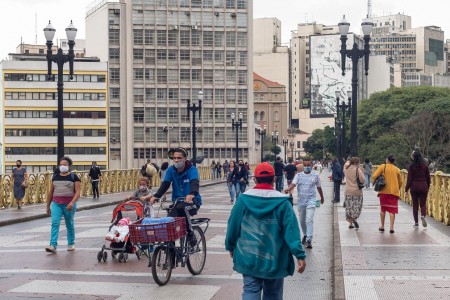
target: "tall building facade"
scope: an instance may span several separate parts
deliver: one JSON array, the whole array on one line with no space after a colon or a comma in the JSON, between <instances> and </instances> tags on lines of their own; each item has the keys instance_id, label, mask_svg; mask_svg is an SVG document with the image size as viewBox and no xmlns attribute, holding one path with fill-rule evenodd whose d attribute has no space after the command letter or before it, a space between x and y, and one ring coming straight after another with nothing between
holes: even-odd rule
<instances>
[{"instance_id":1,"label":"tall building facade","mask_svg":"<svg viewBox=\"0 0 450 300\"><path fill-rule=\"evenodd\" d=\"M144 160L149 158L157 162L167 160L167 151L169 147L180 146L192 149L192 128L186 107L188 102L196 100L201 90L204 95L200 120L197 112L197 154L205 156L204 164L209 164L211 160L231 159L234 155L235 136L231 124L231 113L243 113L243 130L239 137L239 156L250 162L255 161L254 146L253 113L252 66L252 11L253 1L241 0L138 0L126 1L96 1L86 12L86 54L98 56L109 64L111 168L139 167Z\"/></svg>"},{"instance_id":2,"label":"tall building facade","mask_svg":"<svg viewBox=\"0 0 450 300\"><path fill-rule=\"evenodd\" d=\"M0 61L0 94L1 106L0 127L1 155L2 172L10 173L17 160L21 160L29 172L37 173L55 169L57 157L57 75L54 81L47 81L47 65L46 56L39 54L10 54L10 59ZM108 146L107 75L107 64L99 62L98 58L76 58L74 64L74 71L73 80L69 79L68 64L64 70L64 119L65 153L73 159L74 163L73 169L80 170L89 169L92 161L96 161L103 168L108 169ZM57 70L53 68L53 74L57 74Z\"/></svg>"},{"instance_id":3,"label":"tall building facade","mask_svg":"<svg viewBox=\"0 0 450 300\"><path fill-rule=\"evenodd\" d=\"M263 77L285 86L286 92L286 100L288 104L285 111L282 112L282 117L288 119L290 125L291 115L291 96L290 61L290 50L288 46L283 46L281 42L281 21L275 18L259 18L253 20L253 26L254 30L253 39L253 63L254 71Z\"/></svg>"}]
</instances>

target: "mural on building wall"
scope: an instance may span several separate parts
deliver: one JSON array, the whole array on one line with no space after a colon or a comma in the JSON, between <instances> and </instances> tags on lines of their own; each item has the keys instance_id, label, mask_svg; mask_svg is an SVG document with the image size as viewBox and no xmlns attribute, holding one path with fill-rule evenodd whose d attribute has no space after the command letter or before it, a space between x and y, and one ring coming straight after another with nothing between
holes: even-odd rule
<instances>
[{"instance_id":1,"label":"mural on building wall","mask_svg":"<svg viewBox=\"0 0 450 300\"><path fill-rule=\"evenodd\" d=\"M340 48L341 50L341 42L339 33L334 35L319 35L310 37L310 94L311 104L310 109L311 117L331 117L336 111L336 90L341 91L341 99L347 99L351 92L352 61L347 57L346 68L346 75L342 76ZM353 44L354 38L354 34L348 34L347 47L350 48Z\"/></svg>"}]
</instances>

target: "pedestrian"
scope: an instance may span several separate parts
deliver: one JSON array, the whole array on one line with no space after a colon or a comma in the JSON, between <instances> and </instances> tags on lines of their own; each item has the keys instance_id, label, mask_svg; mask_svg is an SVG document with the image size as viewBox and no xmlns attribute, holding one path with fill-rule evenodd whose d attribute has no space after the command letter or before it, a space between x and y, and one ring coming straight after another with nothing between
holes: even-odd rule
<instances>
[{"instance_id":1,"label":"pedestrian","mask_svg":"<svg viewBox=\"0 0 450 300\"><path fill-rule=\"evenodd\" d=\"M238 199L240 194L245 192L246 188L248 184L248 173L247 169L244 164L243 160L239 160L237 168L234 176L235 180L236 200Z\"/></svg>"},{"instance_id":2,"label":"pedestrian","mask_svg":"<svg viewBox=\"0 0 450 300\"><path fill-rule=\"evenodd\" d=\"M273 186L275 179L275 170L269 163L263 162L256 167L254 175L255 187L242 194L232 211L229 218L225 242L225 246L233 260L234 270L243 275L243 288L242 299L261 299L261 293L264 299L270 299L279 300L283 299L283 290L284 276L293 275L295 268L294 256L297 260L297 272L303 273L306 266L305 260L306 256L301 244L299 229L295 214L288 200L287 196L273 190Z\"/></svg>"},{"instance_id":3,"label":"pedestrian","mask_svg":"<svg viewBox=\"0 0 450 300\"><path fill-rule=\"evenodd\" d=\"M25 190L28 185L28 183L29 177L25 167L22 166L22 161L17 159L16 163L16 167L12 169L11 183L12 188L13 186L13 192L17 205L17 209L21 209L23 204L22 202L25 195Z\"/></svg>"},{"instance_id":4,"label":"pedestrian","mask_svg":"<svg viewBox=\"0 0 450 300\"><path fill-rule=\"evenodd\" d=\"M340 201L340 189L344 175L342 166L339 162L337 158L336 157L333 161L332 168L332 179L334 186L334 198L332 202L335 203L339 203Z\"/></svg>"},{"instance_id":5,"label":"pedestrian","mask_svg":"<svg viewBox=\"0 0 450 300\"><path fill-rule=\"evenodd\" d=\"M59 172L52 175L52 184L48 195L46 209L48 215L51 216L51 230L50 245L44 249L48 252L53 253L57 252L59 230L61 222L61 218L64 217L66 227L68 246L67 251L75 251L75 236L74 217L77 206L77 201L80 195L80 179L76 174L72 173L70 169L73 163L69 157L62 157L59 161Z\"/></svg>"},{"instance_id":6,"label":"pedestrian","mask_svg":"<svg viewBox=\"0 0 450 300\"><path fill-rule=\"evenodd\" d=\"M237 167L235 161L231 160L229 163L228 171L226 180L230 196L230 204L233 204L235 199L236 199L236 179Z\"/></svg>"},{"instance_id":7,"label":"pedestrian","mask_svg":"<svg viewBox=\"0 0 450 300\"><path fill-rule=\"evenodd\" d=\"M245 161L244 165L247 171L248 175L249 177L251 173L251 171L250 166L247 161L246 163Z\"/></svg>"},{"instance_id":8,"label":"pedestrian","mask_svg":"<svg viewBox=\"0 0 450 300\"><path fill-rule=\"evenodd\" d=\"M216 165L215 160L213 160L210 166L211 172L211 180L214 180L215 179L216 171Z\"/></svg>"},{"instance_id":9,"label":"pedestrian","mask_svg":"<svg viewBox=\"0 0 450 300\"><path fill-rule=\"evenodd\" d=\"M418 226L418 211L420 206L422 226L427 228L426 215L426 206L428 191L431 183L430 172L428 165L425 161L419 149L417 149L412 152L411 158L413 162L409 165L408 172L407 182L405 188L406 192L410 191L412 199L413 205L413 209L414 227L417 228Z\"/></svg>"},{"instance_id":10,"label":"pedestrian","mask_svg":"<svg viewBox=\"0 0 450 300\"><path fill-rule=\"evenodd\" d=\"M372 174L373 170L373 167L368 158L366 158L363 166L365 178L365 184L366 188L370 188L370 178Z\"/></svg>"},{"instance_id":11,"label":"pedestrian","mask_svg":"<svg viewBox=\"0 0 450 300\"><path fill-rule=\"evenodd\" d=\"M226 179L228 175L229 169L229 164L227 160L225 160L222 166L223 167L224 177Z\"/></svg>"},{"instance_id":12,"label":"pedestrian","mask_svg":"<svg viewBox=\"0 0 450 300\"><path fill-rule=\"evenodd\" d=\"M347 179L345 189L345 198L344 203L346 214L346 218L349 223L349 230L354 228L359 229L359 225L357 221L361 213L363 202L363 194L362 190L358 186L358 182L357 177L362 184L365 180L364 173L360 167L360 162L358 157L352 157L349 164L345 167L344 171L346 179Z\"/></svg>"},{"instance_id":13,"label":"pedestrian","mask_svg":"<svg viewBox=\"0 0 450 300\"><path fill-rule=\"evenodd\" d=\"M216 165L216 177L217 179L221 179L222 178L221 173L222 175L222 166L219 160Z\"/></svg>"},{"instance_id":14,"label":"pedestrian","mask_svg":"<svg viewBox=\"0 0 450 300\"><path fill-rule=\"evenodd\" d=\"M101 170L100 169L95 161L93 161L92 164L90 171L89 169L89 174L88 174L91 179L92 188L93 194L93 198L99 198L99 186L101 174Z\"/></svg>"},{"instance_id":15,"label":"pedestrian","mask_svg":"<svg viewBox=\"0 0 450 300\"><path fill-rule=\"evenodd\" d=\"M306 158L303 162L304 169L303 172L296 174L292 182L285 191L285 193L290 193L296 186L298 192L297 196L298 198L297 205L301 230L303 235L302 243L306 244L306 248L312 249L313 228L314 224L314 217L316 206L316 188L320 196L320 203L323 204L324 200L320 178L318 174L312 172L312 161Z\"/></svg>"},{"instance_id":16,"label":"pedestrian","mask_svg":"<svg viewBox=\"0 0 450 300\"><path fill-rule=\"evenodd\" d=\"M284 165L281 159L282 158L278 156L273 166L275 170L276 184L276 190L280 192L284 191L283 190L283 175Z\"/></svg>"},{"instance_id":17,"label":"pedestrian","mask_svg":"<svg viewBox=\"0 0 450 300\"><path fill-rule=\"evenodd\" d=\"M288 187L292 181L294 177L297 172L297 168L293 163L292 158L290 158L288 159L288 163L284 168L284 170L283 170L286 177L287 183Z\"/></svg>"},{"instance_id":18,"label":"pedestrian","mask_svg":"<svg viewBox=\"0 0 450 300\"><path fill-rule=\"evenodd\" d=\"M159 173L160 181L163 181L167 170L169 167L169 163L167 162L163 162L160 169Z\"/></svg>"},{"instance_id":19,"label":"pedestrian","mask_svg":"<svg viewBox=\"0 0 450 300\"><path fill-rule=\"evenodd\" d=\"M384 227L386 211L388 212L390 217L390 233L394 233L395 216L398 212L398 201L400 193L400 189L403 183L400 172L400 169L394 165L395 159L394 155L390 154L387 158L385 164L380 165L373 175L371 180L375 181L382 173L384 176L386 185L377 193L380 199L380 204L381 208L380 215L381 226L379 228L380 233L385 231Z\"/></svg>"}]
</instances>

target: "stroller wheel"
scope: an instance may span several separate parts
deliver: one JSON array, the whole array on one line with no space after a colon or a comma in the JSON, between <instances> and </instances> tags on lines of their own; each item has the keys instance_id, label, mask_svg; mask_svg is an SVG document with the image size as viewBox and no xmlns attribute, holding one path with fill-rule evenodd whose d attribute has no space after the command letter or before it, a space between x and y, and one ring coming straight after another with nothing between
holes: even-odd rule
<instances>
[{"instance_id":1,"label":"stroller wheel","mask_svg":"<svg viewBox=\"0 0 450 300\"><path fill-rule=\"evenodd\" d=\"M139 248L136 252L136 255L139 260L142 258L142 254L143 255L141 250Z\"/></svg>"},{"instance_id":2,"label":"stroller wheel","mask_svg":"<svg viewBox=\"0 0 450 300\"><path fill-rule=\"evenodd\" d=\"M99 262L101 262L103 256L103 252L101 251L100 250L97 254L98 263Z\"/></svg>"},{"instance_id":3,"label":"stroller wheel","mask_svg":"<svg viewBox=\"0 0 450 300\"><path fill-rule=\"evenodd\" d=\"M125 253L123 255L123 261L125 264L128 260L128 255L129 254Z\"/></svg>"},{"instance_id":4,"label":"stroller wheel","mask_svg":"<svg viewBox=\"0 0 450 300\"><path fill-rule=\"evenodd\" d=\"M104 262L106 262L108 257L108 253L106 252L107 251L103 252L103 257L102 258Z\"/></svg>"},{"instance_id":5,"label":"stroller wheel","mask_svg":"<svg viewBox=\"0 0 450 300\"><path fill-rule=\"evenodd\" d=\"M112 258L116 258L116 252L115 251L111 251L111 254Z\"/></svg>"},{"instance_id":6,"label":"stroller wheel","mask_svg":"<svg viewBox=\"0 0 450 300\"><path fill-rule=\"evenodd\" d=\"M120 261L121 263L124 258L124 254L123 253L119 253L118 259L119 263Z\"/></svg>"}]
</instances>

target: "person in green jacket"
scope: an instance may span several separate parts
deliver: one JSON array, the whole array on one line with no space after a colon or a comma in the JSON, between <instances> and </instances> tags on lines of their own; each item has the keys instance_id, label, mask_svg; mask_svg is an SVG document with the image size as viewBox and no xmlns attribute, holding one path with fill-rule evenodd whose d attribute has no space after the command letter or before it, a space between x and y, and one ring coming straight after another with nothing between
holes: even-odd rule
<instances>
[{"instance_id":1,"label":"person in green jacket","mask_svg":"<svg viewBox=\"0 0 450 300\"><path fill-rule=\"evenodd\" d=\"M294 255L298 262L298 272L302 274L306 267L305 258L305 253L302 247L298 222L288 196L273 189L275 174L274 168L268 163L264 162L256 166L254 178L256 187L241 194L229 217L225 245L233 260L235 272L243 274L243 290L242 299L261 299L261 292L265 299L283 299L283 290L284 276L293 275L295 268Z\"/></svg>"}]
</instances>

